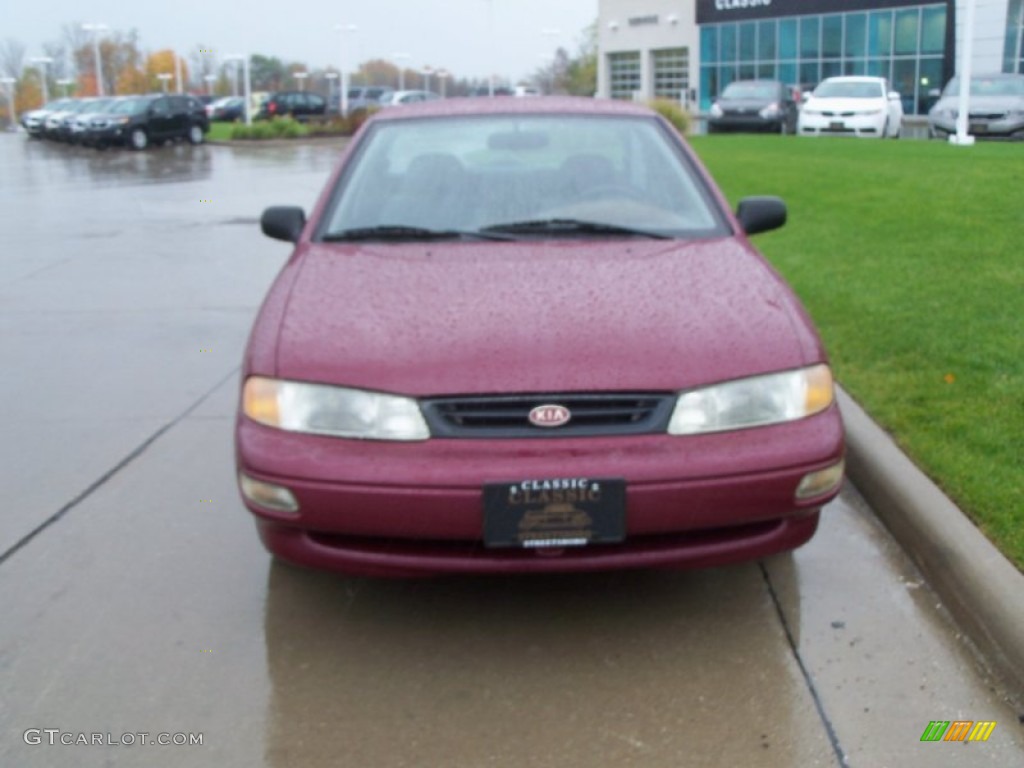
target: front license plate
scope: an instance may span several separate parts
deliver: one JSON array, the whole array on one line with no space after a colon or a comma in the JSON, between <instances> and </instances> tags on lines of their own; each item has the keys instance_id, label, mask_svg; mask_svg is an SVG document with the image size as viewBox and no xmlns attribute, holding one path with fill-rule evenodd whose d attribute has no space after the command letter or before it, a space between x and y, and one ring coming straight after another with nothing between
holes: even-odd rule
<instances>
[{"instance_id":1,"label":"front license plate","mask_svg":"<svg viewBox=\"0 0 1024 768\"><path fill-rule=\"evenodd\" d=\"M487 547L514 547L527 548L585 546L590 544L622 542L625 537L625 479L551 478L488 484L483 486L484 524L484 542Z\"/></svg>"}]
</instances>

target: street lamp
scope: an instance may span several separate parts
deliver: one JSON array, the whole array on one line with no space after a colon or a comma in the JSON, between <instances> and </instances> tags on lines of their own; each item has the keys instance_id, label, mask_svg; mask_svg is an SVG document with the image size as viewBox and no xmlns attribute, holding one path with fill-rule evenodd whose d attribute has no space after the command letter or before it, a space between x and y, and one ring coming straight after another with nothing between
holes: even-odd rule
<instances>
[{"instance_id":1,"label":"street lamp","mask_svg":"<svg viewBox=\"0 0 1024 768\"><path fill-rule=\"evenodd\" d=\"M399 90L405 90L405 80L404 76L405 68L401 63L398 64L399 72ZM403 61L410 60L412 56L408 53L393 53L392 58L400 62Z\"/></svg>"},{"instance_id":2,"label":"street lamp","mask_svg":"<svg viewBox=\"0 0 1024 768\"><path fill-rule=\"evenodd\" d=\"M333 81L338 79L338 72L328 71L324 73L324 77L328 80L328 100L330 104L331 102L330 97L334 89ZM340 93L339 95L339 108L340 106Z\"/></svg>"},{"instance_id":3,"label":"street lamp","mask_svg":"<svg viewBox=\"0 0 1024 768\"><path fill-rule=\"evenodd\" d=\"M300 91L304 91L304 81L308 76L308 72L304 71L300 71L298 72L293 72L293 76L298 82L298 88Z\"/></svg>"},{"instance_id":4,"label":"street lamp","mask_svg":"<svg viewBox=\"0 0 1024 768\"><path fill-rule=\"evenodd\" d=\"M167 92L167 82L174 76L169 73L157 73L157 78L161 81L162 91L165 95Z\"/></svg>"},{"instance_id":5,"label":"street lamp","mask_svg":"<svg viewBox=\"0 0 1024 768\"><path fill-rule=\"evenodd\" d=\"M16 118L14 105L15 97L15 92L14 85L17 81L12 77L2 77L0 82L7 86L8 94L8 107L10 119L10 126L8 130L13 131L17 130Z\"/></svg>"},{"instance_id":6,"label":"street lamp","mask_svg":"<svg viewBox=\"0 0 1024 768\"><path fill-rule=\"evenodd\" d=\"M103 85L99 43L99 36L100 32L110 29L106 24L100 23L87 23L82 25L82 30L93 32L93 41L97 90L97 95L101 97L105 95Z\"/></svg>"},{"instance_id":7,"label":"street lamp","mask_svg":"<svg viewBox=\"0 0 1024 768\"><path fill-rule=\"evenodd\" d=\"M494 49L493 18L493 0L487 0L488 6L487 32L488 48L492 56ZM493 67L489 67L490 72L488 76L488 88L490 97L494 97L494 80Z\"/></svg>"},{"instance_id":8,"label":"street lamp","mask_svg":"<svg viewBox=\"0 0 1024 768\"><path fill-rule=\"evenodd\" d=\"M43 65L38 68L41 75L43 102L44 106L49 101L48 88L48 72L47 65L53 63L52 57L43 56L41 57L35 57L29 60L33 63Z\"/></svg>"},{"instance_id":9,"label":"street lamp","mask_svg":"<svg viewBox=\"0 0 1024 768\"><path fill-rule=\"evenodd\" d=\"M345 71L345 47L344 36L346 32L354 32L359 28L353 24L339 24L334 25L334 28L339 34L341 38L341 52L339 72L340 82L340 113L342 117L347 116L348 106L348 94L347 77Z\"/></svg>"},{"instance_id":10,"label":"street lamp","mask_svg":"<svg viewBox=\"0 0 1024 768\"><path fill-rule=\"evenodd\" d=\"M428 65L424 65L421 70L421 72L424 77L424 91L430 91L430 76L434 71L432 67Z\"/></svg>"},{"instance_id":11,"label":"street lamp","mask_svg":"<svg viewBox=\"0 0 1024 768\"><path fill-rule=\"evenodd\" d=\"M207 91L208 95L213 95L213 83L217 80L217 76L212 74L208 74L204 76L204 79L207 84Z\"/></svg>"},{"instance_id":12,"label":"street lamp","mask_svg":"<svg viewBox=\"0 0 1024 768\"><path fill-rule=\"evenodd\" d=\"M446 70L443 69L436 72L437 76L440 80L441 98L446 98L446 80L450 77L450 73Z\"/></svg>"},{"instance_id":13,"label":"street lamp","mask_svg":"<svg viewBox=\"0 0 1024 768\"><path fill-rule=\"evenodd\" d=\"M223 61L241 61L244 72L244 109L246 125L251 125L251 83L248 57L240 54L233 54L224 57Z\"/></svg>"}]
</instances>

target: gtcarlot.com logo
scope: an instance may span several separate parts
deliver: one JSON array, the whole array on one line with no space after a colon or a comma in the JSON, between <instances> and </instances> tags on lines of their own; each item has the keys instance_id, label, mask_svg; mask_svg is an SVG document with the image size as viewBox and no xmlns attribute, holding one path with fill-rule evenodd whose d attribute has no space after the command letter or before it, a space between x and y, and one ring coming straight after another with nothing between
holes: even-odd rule
<instances>
[{"instance_id":1,"label":"gtcarlot.com logo","mask_svg":"<svg viewBox=\"0 0 1024 768\"><path fill-rule=\"evenodd\" d=\"M74 732L51 728L29 728L23 734L23 741L28 745L103 746L199 746L203 745L203 733L127 732L116 735L109 732L103 733Z\"/></svg>"},{"instance_id":2,"label":"gtcarlot.com logo","mask_svg":"<svg viewBox=\"0 0 1024 768\"><path fill-rule=\"evenodd\" d=\"M930 721L921 737L922 742L944 741L949 742L987 742L997 723L993 721Z\"/></svg>"}]
</instances>

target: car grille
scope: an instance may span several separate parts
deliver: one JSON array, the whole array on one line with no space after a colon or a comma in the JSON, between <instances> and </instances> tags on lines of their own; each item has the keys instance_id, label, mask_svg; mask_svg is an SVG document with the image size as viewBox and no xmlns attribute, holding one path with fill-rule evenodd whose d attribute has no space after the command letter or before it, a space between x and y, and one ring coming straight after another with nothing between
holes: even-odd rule
<instances>
[{"instance_id":1,"label":"car grille","mask_svg":"<svg viewBox=\"0 0 1024 768\"><path fill-rule=\"evenodd\" d=\"M969 120L988 120L992 121L1004 119L1006 116L1006 112L973 112L969 112Z\"/></svg>"},{"instance_id":2,"label":"car grille","mask_svg":"<svg viewBox=\"0 0 1024 768\"><path fill-rule=\"evenodd\" d=\"M850 117L855 115L855 112L851 111L844 111L840 112L834 111L823 111L821 115L828 117Z\"/></svg>"},{"instance_id":3,"label":"car grille","mask_svg":"<svg viewBox=\"0 0 1024 768\"><path fill-rule=\"evenodd\" d=\"M668 393L607 393L575 394L543 394L430 398L421 401L422 409L433 436L455 438L513 438L572 437L602 435L633 435L665 432L677 397ZM571 412L570 422L558 427L538 427L528 421L530 410L541 405L561 405Z\"/></svg>"}]
</instances>

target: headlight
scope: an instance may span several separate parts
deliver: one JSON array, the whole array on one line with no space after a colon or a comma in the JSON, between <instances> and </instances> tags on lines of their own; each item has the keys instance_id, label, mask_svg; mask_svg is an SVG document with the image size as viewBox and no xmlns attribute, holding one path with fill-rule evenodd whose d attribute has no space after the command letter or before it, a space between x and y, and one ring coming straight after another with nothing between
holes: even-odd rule
<instances>
[{"instance_id":1,"label":"headlight","mask_svg":"<svg viewBox=\"0 0 1024 768\"><path fill-rule=\"evenodd\" d=\"M123 118L118 118L116 122L122 125L129 123L132 119L129 117L121 117Z\"/></svg>"},{"instance_id":2,"label":"headlight","mask_svg":"<svg viewBox=\"0 0 1024 768\"><path fill-rule=\"evenodd\" d=\"M410 398L333 386L286 381L254 376L246 380L243 390L243 413L253 421L282 430L349 438L405 441L426 440L430 435L417 402Z\"/></svg>"},{"instance_id":3,"label":"headlight","mask_svg":"<svg viewBox=\"0 0 1024 768\"><path fill-rule=\"evenodd\" d=\"M810 115L819 115L820 111L816 109L804 107L802 110L803 114Z\"/></svg>"},{"instance_id":4,"label":"headlight","mask_svg":"<svg viewBox=\"0 0 1024 768\"><path fill-rule=\"evenodd\" d=\"M777 116L779 112L779 107L777 103L771 103L762 109L759 113L762 118L769 119Z\"/></svg>"},{"instance_id":5,"label":"headlight","mask_svg":"<svg viewBox=\"0 0 1024 768\"><path fill-rule=\"evenodd\" d=\"M823 411L832 404L834 397L832 376L828 365L820 364L802 369L741 379L680 393L667 432L673 435L689 435L755 427L800 419Z\"/></svg>"},{"instance_id":6,"label":"headlight","mask_svg":"<svg viewBox=\"0 0 1024 768\"><path fill-rule=\"evenodd\" d=\"M710 115L715 118L721 118L724 114L722 109L717 103L713 103L710 109Z\"/></svg>"},{"instance_id":7,"label":"headlight","mask_svg":"<svg viewBox=\"0 0 1024 768\"><path fill-rule=\"evenodd\" d=\"M879 109L870 109L868 110L862 110L853 112L855 115L864 116L879 115L885 110Z\"/></svg>"}]
</instances>

